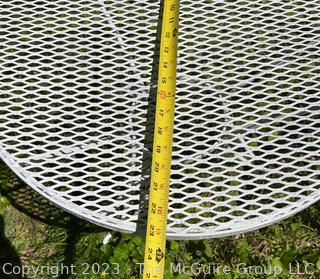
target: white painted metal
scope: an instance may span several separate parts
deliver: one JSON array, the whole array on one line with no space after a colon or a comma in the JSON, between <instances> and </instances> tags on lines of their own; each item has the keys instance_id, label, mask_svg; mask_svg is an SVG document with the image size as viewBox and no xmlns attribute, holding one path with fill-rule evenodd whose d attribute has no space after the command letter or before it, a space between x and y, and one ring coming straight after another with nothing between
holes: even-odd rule
<instances>
[{"instance_id":1,"label":"white painted metal","mask_svg":"<svg viewBox=\"0 0 320 279\"><path fill-rule=\"evenodd\" d=\"M170 239L195 239L224 236L256 229L290 216L320 199L320 23L320 1L186 0L182 1L179 70L172 179L168 232ZM147 182L151 143L146 139L147 114L152 73L159 8L159 0L106 1L86 0L2 0L0 6L0 153L2 158L25 182L44 196L69 212L102 226L116 230L133 232L137 230L137 219L143 220L143 214L139 214L139 204L144 204L147 198L144 189Z\"/></svg>"}]
</instances>

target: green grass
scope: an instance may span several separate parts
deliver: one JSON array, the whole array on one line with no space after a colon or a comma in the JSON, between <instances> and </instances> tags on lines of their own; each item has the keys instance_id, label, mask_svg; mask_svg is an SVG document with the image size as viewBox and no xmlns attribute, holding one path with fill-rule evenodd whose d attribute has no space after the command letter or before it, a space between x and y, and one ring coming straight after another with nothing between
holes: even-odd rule
<instances>
[{"instance_id":1,"label":"green grass","mask_svg":"<svg viewBox=\"0 0 320 279\"><path fill-rule=\"evenodd\" d=\"M144 238L129 234L113 233L113 237L107 245L102 243L108 231L80 220L61 211L28 188L21 182L2 164L0 170L1 183L0 188L2 195L0 199L0 216L4 221L1 228L0 243L0 263L11 262L23 266L45 267L43 273L31 278L47 279L56 278L57 271L55 267L63 265L69 267L69 274L72 270L78 275L66 274L60 274L59 278L91 279L100 278L139 278L140 270L144 252ZM199 241L167 241L166 270L166 279L176 278L180 279L189 278L203 279L208 278L228 279L239 278L250 279L255 278L280 279L320 278L320 205L316 204L299 214L280 223L261 230L228 238ZM272 270L283 271L275 276L270 274ZM309 274L301 274L307 265ZM264 268L264 273L259 275L259 268ZM102 272L108 268L109 273L116 273L110 274ZM205 274L210 268L211 275ZM22 278L17 276L5 278ZM220 272L225 267L225 273ZM189 269L193 265L193 272ZM257 273L252 268L256 267Z\"/></svg>"}]
</instances>

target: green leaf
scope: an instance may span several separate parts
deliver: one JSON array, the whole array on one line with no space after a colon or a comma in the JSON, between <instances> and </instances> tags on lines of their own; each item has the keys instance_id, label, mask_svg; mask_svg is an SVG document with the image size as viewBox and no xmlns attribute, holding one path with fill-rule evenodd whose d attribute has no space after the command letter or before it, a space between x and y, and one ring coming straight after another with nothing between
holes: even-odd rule
<instances>
[{"instance_id":1,"label":"green leaf","mask_svg":"<svg viewBox=\"0 0 320 279\"><path fill-rule=\"evenodd\" d=\"M132 238L132 235L127 233L122 233L121 235L123 240L128 240Z\"/></svg>"},{"instance_id":2,"label":"green leaf","mask_svg":"<svg viewBox=\"0 0 320 279\"><path fill-rule=\"evenodd\" d=\"M125 243L123 243L121 244L114 249L114 257L120 260L124 261L128 259L129 257L129 252L128 245Z\"/></svg>"},{"instance_id":3,"label":"green leaf","mask_svg":"<svg viewBox=\"0 0 320 279\"><path fill-rule=\"evenodd\" d=\"M140 246L140 247L144 246L144 238L136 236L133 236L131 240L136 246Z\"/></svg>"},{"instance_id":4,"label":"green leaf","mask_svg":"<svg viewBox=\"0 0 320 279\"><path fill-rule=\"evenodd\" d=\"M5 207L6 206L10 203L8 199L5 197L0 197L0 209Z\"/></svg>"},{"instance_id":5,"label":"green leaf","mask_svg":"<svg viewBox=\"0 0 320 279\"><path fill-rule=\"evenodd\" d=\"M133 241L129 241L131 242L128 242L128 249L129 251L133 251L136 247L136 246Z\"/></svg>"},{"instance_id":6,"label":"green leaf","mask_svg":"<svg viewBox=\"0 0 320 279\"><path fill-rule=\"evenodd\" d=\"M118 243L116 241L115 244L116 242L118 247L119 246L127 243L131 241L132 237L132 235L124 233L122 233L120 238L117 240L119 240Z\"/></svg>"},{"instance_id":7,"label":"green leaf","mask_svg":"<svg viewBox=\"0 0 320 279\"><path fill-rule=\"evenodd\" d=\"M214 257L213 256L213 251L211 246L209 242L205 242L205 255L210 258Z\"/></svg>"},{"instance_id":8,"label":"green leaf","mask_svg":"<svg viewBox=\"0 0 320 279\"><path fill-rule=\"evenodd\" d=\"M105 254L106 258L109 258L113 253L113 249L111 245L104 245L101 247L101 251Z\"/></svg>"},{"instance_id":9,"label":"green leaf","mask_svg":"<svg viewBox=\"0 0 320 279\"><path fill-rule=\"evenodd\" d=\"M223 273L223 271L222 271L223 269L218 269L216 276L213 278L218 279L232 279L232 274L230 273Z\"/></svg>"},{"instance_id":10,"label":"green leaf","mask_svg":"<svg viewBox=\"0 0 320 279\"><path fill-rule=\"evenodd\" d=\"M319 257L317 262L316 265L317 269L320 270L320 257Z\"/></svg>"},{"instance_id":11,"label":"green leaf","mask_svg":"<svg viewBox=\"0 0 320 279\"><path fill-rule=\"evenodd\" d=\"M246 240L240 240L237 245L236 250L237 248L237 254L241 262L246 263L248 263L248 261L252 253L252 249L251 247Z\"/></svg>"},{"instance_id":12,"label":"green leaf","mask_svg":"<svg viewBox=\"0 0 320 279\"><path fill-rule=\"evenodd\" d=\"M295 233L300 229L301 225L297 223L292 223L290 226L292 231Z\"/></svg>"},{"instance_id":13,"label":"green leaf","mask_svg":"<svg viewBox=\"0 0 320 279\"><path fill-rule=\"evenodd\" d=\"M173 261L172 257L168 256L165 259L165 265L164 270L165 274L165 278L172 279L170 278L175 278L171 272L171 264Z\"/></svg>"},{"instance_id":14,"label":"green leaf","mask_svg":"<svg viewBox=\"0 0 320 279\"><path fill-rule=\"evenodd\" d=\"M170 242L170 249L174 251L179 250L179 246L178 242L173 240L173 241Z\"/></svg>"},{"instance_id":15,"label":"green leaf","mask_svg":"<svg viewBox=\"0 0 320 279\"><path fill-rule=\"evenodd\" d=\"M276 270L279 273L283 272L284 268L282 263L280 259L281 258L276 257L278 258L273 259L272 264L272 270Z\"/></svg>"},{"instance_id":16,"label":"green leaf","mask_svg":"<svg viewBox=\"0 0 320 279\"><path fill-rule=\"evenodd\" d=\"M290 247L282 253L281 257L280 258L281 262L286 266L290 263L292 263L293 262L295 258L297 253L298 253L296 249L292 246Z\"/></svg>"}]
</instances>

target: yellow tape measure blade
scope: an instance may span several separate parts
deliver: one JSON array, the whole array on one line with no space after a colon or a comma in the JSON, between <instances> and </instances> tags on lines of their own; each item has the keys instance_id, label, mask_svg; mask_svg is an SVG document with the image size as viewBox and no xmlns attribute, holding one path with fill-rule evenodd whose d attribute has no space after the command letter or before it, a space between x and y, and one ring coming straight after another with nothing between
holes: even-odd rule
<instances>
[{"instance_id":1,"label":"yellow tape measure blade","mask_svg":"<svg viewBox=\"0 0 320 279\"><path fill-rule=\"evenodd\" d=\"M177 51L178 45L179 9L179 1L175 0L164 0L163 22L161 40L159 69L155 128L152 166L150 192L146 238L145 259L143 278L162 279L164 274L166 235L170 179L174 120L174 115L176 88Z\"/></svg>"}]
</instances>

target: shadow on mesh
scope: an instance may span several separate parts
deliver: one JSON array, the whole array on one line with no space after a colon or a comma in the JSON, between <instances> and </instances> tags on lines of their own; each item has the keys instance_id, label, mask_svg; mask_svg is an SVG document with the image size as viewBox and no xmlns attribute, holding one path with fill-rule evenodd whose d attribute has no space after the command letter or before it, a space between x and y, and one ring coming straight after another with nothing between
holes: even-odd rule
<instances>
[{"instance_id":1,"label":"shadow on mesh","mask_svg":"<svg viewBox=\"0 0 320 279\"><path fill-rule=\"evenodd\" d=\"M62 227L67 229L69 228L73 229L75 226L83 228L80 231L93 232L106 231L106 230L83 220L65 212L30 188L23 182L7 167L2 162L1 165L0 193L7 198L14 207L28 216L36 220L52 226Z\"/></svg>"}]
</instances>

